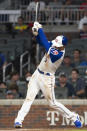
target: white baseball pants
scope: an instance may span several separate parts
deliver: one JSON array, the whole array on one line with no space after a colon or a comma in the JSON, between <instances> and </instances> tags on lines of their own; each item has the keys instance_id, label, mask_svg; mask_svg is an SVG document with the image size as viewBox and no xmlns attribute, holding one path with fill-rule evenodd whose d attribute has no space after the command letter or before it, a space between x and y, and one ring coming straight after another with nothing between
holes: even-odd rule
<instances>
[{"instance_id":1,"label":"white baseball pants","mask_svg":"<svg viewBox=\"0 0 87 131\"><path fill-rule=\"evenodd\" d=\"M31 105L33 102L35 98L35 97L40 89L41 89L50 106L56 110L58 110L58 113L59 111L61 115L66 116L64 117L71 119L74 123L75 119L76 121L77 115L69 110L63 105L55 100L54 89L55 82L55 78L54 75L52 75L50 76L39 73L37 69L32 76L28 85L28 89L26 98L21 108L18 113L17 118L16 117L15 122L19 122L22 123L25 117L28 113L30 109Z\"/></svg>"}]
</instances>

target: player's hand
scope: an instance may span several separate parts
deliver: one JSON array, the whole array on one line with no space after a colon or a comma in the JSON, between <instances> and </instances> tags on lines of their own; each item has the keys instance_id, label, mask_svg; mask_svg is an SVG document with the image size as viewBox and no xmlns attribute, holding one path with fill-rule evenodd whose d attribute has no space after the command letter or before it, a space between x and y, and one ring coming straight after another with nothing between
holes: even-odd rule
<instances>
[{"instance_id":1,"label":"player's hand","mask_svg":"<svg viewBox=\"0 0 87 131\"><path fill-rule=\"evenodd\" d=\"M33 35L37 36L38 35L38 31L36 27L34 26L33 25L32 30Z\"/></svg>"},{"instance_id":2,"label":"player's hand","mask_svg":"<svg viewBox=\"0 0 87 131\"><path fill-rule=\"evenodd\" d=\"M32 31L33 35L37 36L38 34L38 30L43 27L42 26L42 25L38 23L40 22L34 22L34 24L32 28Z\"/></svg>"},{"instance_id":3,"label":"player's hand","mask_svg":"<svg viewBox=\"0 0 87 131\"><path fill-rule=\"evenodd\" d=\"M34 22L34 26L38 28L36 29L42 28L42 25L38 22Z\"/></svg>"}]
</instances>

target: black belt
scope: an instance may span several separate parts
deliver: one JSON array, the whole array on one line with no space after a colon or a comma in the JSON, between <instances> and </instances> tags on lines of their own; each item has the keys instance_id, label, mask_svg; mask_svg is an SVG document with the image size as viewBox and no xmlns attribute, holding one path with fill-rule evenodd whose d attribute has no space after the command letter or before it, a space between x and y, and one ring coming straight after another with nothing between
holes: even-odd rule
<instances>
[{"instance_id":1,"label":"black belt","mask_svg":"<svg viewBox=\"0 0 87 131\"><path fill-rule=\"evenodd\" d=\"M50 76L50 73L46 73L42 71L38 68L39 73Z\"/></svg>"}]
</instances>

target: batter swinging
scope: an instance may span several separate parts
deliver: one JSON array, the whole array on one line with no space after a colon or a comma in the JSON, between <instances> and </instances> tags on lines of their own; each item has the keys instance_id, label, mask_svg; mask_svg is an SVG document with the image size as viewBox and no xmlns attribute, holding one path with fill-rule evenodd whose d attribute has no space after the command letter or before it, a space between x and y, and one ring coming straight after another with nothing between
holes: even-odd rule
<instances>
[{"instance_id":1,"label":"batter swinging","mask_svg":"<svg viewBox=\"0 0 87 131\"><path fill-rule=\"evenodd\" d=\"M34 73L33 74L28 85L28 89L26 98L21 108L18 113L16 120L15 118L15 122L14 126L17 128L18 128L22 127L22 123L25 117L28 113L33 102L35 98L35 97L40 89L41 89L50 106L59 112L60 112L60 114L74 122L74 123L77 128L80 128L82 125L79 119L79 115L72 112L63 105L55 100L54 90L55 80L55 73L58 68L61 64L63 60L65 52L65 47L67 44L67 38L63 36L58 36L53 40L49 42L46 37L43 31L42 26L42 25L35 21L32 29L33 34L36 36L37 42L41 45L46 49L46 53L43 58L41 62Z\"/></svg>"}]
</instances>

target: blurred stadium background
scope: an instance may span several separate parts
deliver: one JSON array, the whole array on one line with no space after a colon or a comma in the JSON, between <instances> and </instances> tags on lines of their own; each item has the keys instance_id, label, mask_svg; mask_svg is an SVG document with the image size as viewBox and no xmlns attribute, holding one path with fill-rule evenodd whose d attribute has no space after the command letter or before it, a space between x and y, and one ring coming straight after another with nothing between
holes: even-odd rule
<instances>
[{"instance_id":1,"label":"blurred stadium background","mask_svg":"<svg viewBox=\"0 0 87 131\"><path fill-rule=\"evenodd\" d=\"M35 3L39 0L0 0L0 128L5 129L13 127L14 119L26 95L27 87L27 83L42 58L44 54L44 49L37 44L35 39L31 31L33 23L35 19ZM65 35L68 39L68 46L66 47L66 51L64 60L60 68L56 71L55 90L55 94L57 99L61 102L67 106L72 110L80 114L81 120L85 128L87 125L87 0L40 0L40 7L38 19L41 24L42 24L48 40L52 40L58 35ZM43 128L47 128L54 129L59 127L60 128L74 127L71 122L60 116L58 112L52 110L48 107L41 90L36 97L35 103L33 105L31 109L30 114L24 121L24 128ZM73 71L75 74L77 75L73 75Z\"/></svg>"}]
</instances>

